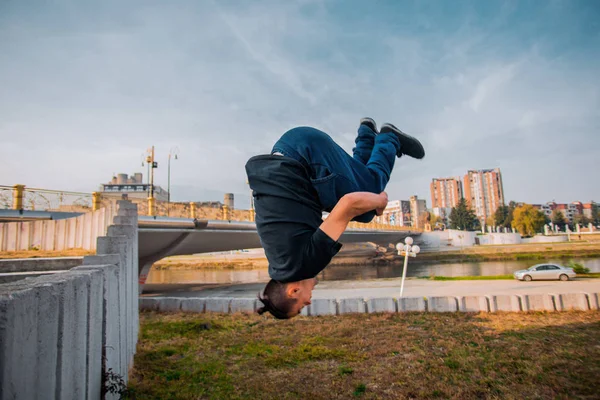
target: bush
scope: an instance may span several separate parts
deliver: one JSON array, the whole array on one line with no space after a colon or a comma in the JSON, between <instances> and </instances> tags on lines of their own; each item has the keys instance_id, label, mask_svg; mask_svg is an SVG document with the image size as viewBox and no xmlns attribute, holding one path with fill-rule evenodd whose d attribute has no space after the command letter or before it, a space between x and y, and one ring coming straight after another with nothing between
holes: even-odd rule
<instances>
[{"instance_id":1,"label":"bush","mask_svg":"<svg viewBox=\"0 0 600 400\"><path fill-rule=\"evenodd\" d=\"M584 267L584 265L580 263L577 263L572 260L570 260L568 264L566 266L573 269L575 273L580 274L586 274L590 273L590 272L589 268Z\"/></svg>"}]
</instances>

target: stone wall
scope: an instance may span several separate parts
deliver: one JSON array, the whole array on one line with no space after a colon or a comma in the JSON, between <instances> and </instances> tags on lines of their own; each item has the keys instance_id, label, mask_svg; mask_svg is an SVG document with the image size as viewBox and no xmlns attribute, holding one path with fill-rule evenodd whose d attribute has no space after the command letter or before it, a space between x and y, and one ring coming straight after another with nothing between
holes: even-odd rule
<instances>
[{"instance_id":1,"label":"stone wall","mask_svg":"<svg viewBox=\"0 0 600 400\"><path fill-rule=\"evenodd\" d=\"M129 202L119 201L117 213L107 235L97 238L97 255L84 257L81 265L66 272L0 285L0 399L81 399L120 398L115 394L102 394L109 370L127 382L128 372L132 366L138 336L139 314L138 301L137 208Z\"/></svg>"}]
</instances>

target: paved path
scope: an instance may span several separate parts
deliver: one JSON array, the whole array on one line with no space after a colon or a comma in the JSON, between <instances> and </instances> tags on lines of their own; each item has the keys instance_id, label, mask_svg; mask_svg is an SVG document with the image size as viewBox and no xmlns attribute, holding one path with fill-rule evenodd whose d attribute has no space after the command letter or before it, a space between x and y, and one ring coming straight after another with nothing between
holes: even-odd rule
<instances>
[{"instance_id":1,"label":"paved path","mask_svg":"<svg viewBox=\"0 0 600 400\"><path fill-rule=\"evenodd\" d=\"M404 297L437 296L494 295L503 294L567 293L600 293L600 279L587 279L583 278L568 282L552 281L542 281L524 282L513 280L465 281L432 281L420 279L409 279L405 280ZM401 279L380 279L378 280L352 281L328 281L322 282L317 285L313 294L313 298L391 297L399 297ZM201 297L230 297L243 298L254 297L264 287L264 283L234 285L201 285L197 284L165 285L145 285L144 296Z\"/></svg>"}]
</instances>

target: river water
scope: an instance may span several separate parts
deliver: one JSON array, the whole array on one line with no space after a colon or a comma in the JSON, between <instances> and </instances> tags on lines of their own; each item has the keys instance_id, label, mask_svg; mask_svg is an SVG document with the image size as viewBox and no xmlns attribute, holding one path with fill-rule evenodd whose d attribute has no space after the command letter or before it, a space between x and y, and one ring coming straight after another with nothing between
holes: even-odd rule
<instances>
[{"instance_id":1,"label":"river water","mask_svg":"<svg viewBox=\"0 0 600 400\"><path fill-rule=\"evenodd\" d=\"M268 271L265 267L258 269L242 269L238 270L228 269L223 270L211 269L181 270L151 270L146 283L151 284L183 284L187 283L218 284L234 284L264 282L269 280ZM434 264L411 264L409 259L407 277L432 276L443 276L452 277L463 276L500 275L511 274L517 270L526 268L544 262L554 262L564 266L565 260L549 260L468 262L462 263ZM318 279L323 281L332 280L360 280L402 277L403 264L394 264L392 265L335 265L329 266L318 275ZM600 258L574 259L574 261L581 263L593 272L600 272Z\"/></svg>"}]
</instances>

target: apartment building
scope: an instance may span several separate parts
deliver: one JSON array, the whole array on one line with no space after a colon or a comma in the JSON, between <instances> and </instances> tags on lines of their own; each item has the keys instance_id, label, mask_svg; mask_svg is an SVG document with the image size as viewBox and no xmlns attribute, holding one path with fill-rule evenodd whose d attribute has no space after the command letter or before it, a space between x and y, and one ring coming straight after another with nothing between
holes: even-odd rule
<instances>
[{"instance_id":1,"label":"apartment building","mask_svg":"<svg viewBox=\"0 0 600 400\"><path fill-rule=\"evenodd\" d=\"M497 208L505 203L501 173L498 167L493 169L469 170L464 177L464 193L466 201L473 210L480 221L484 222L488 217L493 216Z\"/></svg>"},{"instance_id":2,"label":"apartment building","mask_svg":"<svg viewBox=\"0 0 600 400\"><path fill-rule=\"evenodd\" d=\"M452 178L434 178L430 184L431 196L431 208L451 208L456 207L460 199L464 197L463 192L463 187L460 178L450 177Z\"/></svg>"}]
</instances>

